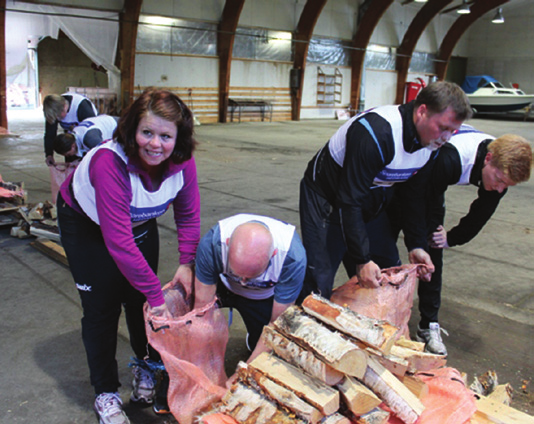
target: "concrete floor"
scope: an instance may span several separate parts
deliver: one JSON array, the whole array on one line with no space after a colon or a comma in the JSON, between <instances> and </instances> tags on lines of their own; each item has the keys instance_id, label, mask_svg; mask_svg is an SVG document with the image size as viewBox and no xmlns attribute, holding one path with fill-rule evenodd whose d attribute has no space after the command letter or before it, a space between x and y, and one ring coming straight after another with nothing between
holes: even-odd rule
<instances>
[{"instance_id":1,"label":"concrete floor","mask_svg":"<svg viewBox=\"0 0 534 424\"><path fill-rule=\"evenodd\" d=\"M451 335L445 338L449 351L448 364L468 374L468 381L490 369L495 370L501 383L509 382L515 389L513 406L530 414L534 414L534 342L534 314L533 255L534 247L533 181L511 188L495 215L477 238L466 246L450 249L445 254L444 288L441 324ZM0 300L0 368L2 372L0 423L93 423L92 394L80 331L81 307L69 270L31 247L28 240L11 239L8 229L0 229L0 256L2 296ZM272 216L298 225L298 184L308 161L341 124L337 120L206 125L195 128L200 143L196 155L202 202L202 234L222 218L240 212L249 212ZM9 113L10 130L21 138L0 139L0 173L5 181L25 181L30 204L50 199L49 171L44 163L42 135L44 126L41 112ZM159 272L162 282L170 279L177 265L175 233L170 212L160 219L161 255ZM517 133L534 141L534 123L520 120L504 120L472 119L473 126L492 134ZM477 191L472 187L452 187L447 194L447 227L454 225L466 212ZM243 327L238 318L232 326L227 358L227 373L232 373L238 360L246 358ZM130 371L126 365L131 354L124 325L122 323L117 356L122 384L121 393L125 401L130 395ZM172 418L156 417L150 409L133 409L126 403L127 412L135 424L175 422ZM412 334L419 318L415 312L410 323ZM342 284L347 277L339 271L335 284Z\"/></svg>"}]
</instances>

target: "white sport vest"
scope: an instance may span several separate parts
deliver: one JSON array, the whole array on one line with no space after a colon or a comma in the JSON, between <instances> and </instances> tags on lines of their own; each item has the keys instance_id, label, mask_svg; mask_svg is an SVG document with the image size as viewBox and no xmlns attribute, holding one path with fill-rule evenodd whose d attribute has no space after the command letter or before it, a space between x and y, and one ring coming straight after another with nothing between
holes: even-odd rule
<instances>
[{"instance_id":1,"label":"white sport vest","mask_svg":"<svg viewBox=\"0 0 534 424\"><path fill-rule=\"evenodd\" d=\"M77 126L79 123L77 115L78 107L83 100L88 99L84 96L73 92L68 92L61 95L64 96L71 96L72 98L67 114L63 120L59 121L59 123L64 130L70 130L72 126ZM93 109L96 116L98 114L95 106L91 103Z\"/></svg>"},{"instance_id":2,"label":"white sport vest","mask_svg":"<svg viewBox=\"0 0 534 424\"><path fill-rule=\"evenodd\" d=\"M219 222L221 237L221 246L222 260L224 272L220 274L220 278L225 285L231 292L249 299L266 299L274 295L274 285L278 282L286 256L291 244L295 230L294 226L272 218L257 215L247 214L240 214L220 221ZM261 283L256 286L244 286L237 282L229 278L225 274L228 269L227 257L228 255L228 246L226 242L230 237L236 227L242 224L252 221L260 222L268 227L273 237L274 246L277 250L276 254L272 257L269 265L265 273L261 275L259 279L266 283Z\"/></svg>"},{"instance_id":3,"label":"white sport vest","mask_svg":"<svg viewBox=\"0 0 534 424\"><path fill-rule=\"evenodd\" d=\"M78 155L81 156L90 150L83 142L85 135L88 131L96 128L100 130L102 134L102 141L109 140L113 137L113 133L117 125L117 121L112 117L108 115L99 115L99 116L88 118L84 120L71 131L75 136L76 144L78 148Z\"/></svg>"},{"instance_id":4,"label":"white sport vest","mask_svg":"<svg viewBox=\"0 0 534 424\"><path fill-rule=\"evenodd\" d=\"M432 153L431 150L423 148L411 153L405 152L403 142L403 124L401 115L399 111L399 106L390 105L372 109L352 118L339 129L330 140L329 145L329 150L331 155L339 166L343 166L347 141L346 137L348 129L357 118L363 126L367 129L375 141L380 151L380 146L372 128L365 119L365 115L370 112L376 113L389 122L392 129L392 134L395 146L395 153L392 161L384 167L374 179L374 184L380 186L390 186L395 183L405 181L409 178L418 170L427 163Z\"/></svg>"},{"instance_id":5,"label":"white sport vest","mask_svg":"<svg viewBox=\"0 0 534 424\"><path fill-rule=\"evenodd\" d=\"M144 221L163 215L184 185L183 171L178 173L164 180L158 190L154 192L147 191L143 186L141 179L138 174L133 173L129 173L132 190L132 200L130 206L131 219L133 223ZM114 141L110 141L90 150L75 170L72 185L75 198L83 210L95 223L99 224L99 220L96 208L94 187L91 185L89 177L89 166L95 153L101 149L109 149L116 153L126 163L128 163L128 159L120 145Z\"/></svg>"},{"instance_id":6,"label":"white sport vest","mask_svg":"<svg viewBox=\"0 0 534 424\"><path fill-rule=\"evenodd\" d=\"M488 139L495 139L495 137L481 132L468 125L463 124L460 128L457 133L454 134L448 142L455 147L459 153L462 167L462 173L457 185L470 185L470 177L476 158L477 151L480 143Z\"/></svg>"}]
</instances>

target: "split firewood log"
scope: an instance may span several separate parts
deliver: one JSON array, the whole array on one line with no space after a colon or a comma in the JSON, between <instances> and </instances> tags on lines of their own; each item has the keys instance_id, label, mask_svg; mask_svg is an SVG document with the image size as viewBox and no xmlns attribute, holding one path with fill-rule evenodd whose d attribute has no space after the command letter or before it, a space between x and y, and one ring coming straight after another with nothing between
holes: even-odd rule
<instances>
[{"instance_id":1,"label":"split firewood log","mask_svg":"<svg viewBox=\"0 0 534 424\"><path fill-rule=\"evenodd\" d=\"M279 358L264 352L254 359L248 366L258 372L263 374L272 380L290 390L320 411L326 416L338 411L340 402L340 395L338 391L328 386L316 378L306 375L297 368Z\"/></svg>"},{"instance_id":2,"label":"split firewood log","mask_svg":"<svg viewBox=\"0 0 534 424\"><path fill-rule=\"evenodd\" d=\"M298 306L292 306L282 313L273 324L276 329L306 349L310 350L329 365L335 369L349 375L361 378L365 372L367 360L367 353L338 333L331 330L303 312Z\"/></svg>"},{"instance_id":3,"label":"split firewood log","mask_svg":"<svg viewBox=\"0 0 534 424\"><path fill-rule=\"evenodd\" d=\"M504 404L493 400L481 395L476 395L477 399L476 403L477 405L477 410L474 415L471 422L476 423L516 424L534 424L534 417L520 411Z\"/></svg>"},{"instance_id":4,"label":"split firewood log","mask_svg":"<svg viewBox=\"0 0 534 424\"><path fill-rule=\"evenodd\" d=\"M344 377L343 373L333 368L315 356L312 351L305 349L296 343L286 337L271 326L265 326L263 330L262 337L266 345L270 347L276 354L290 364L301 368L309 374L319 379L329 386L332 386L340 382Z\"/></svg>"},{"instance_id":5,"label":"split firewood log","mask_svg":"<svg viewBox=\"0 0 534 424\"><path fill-rule=\"evenodd\" d=\"M262 373L242 362L240 362L237 369L238 375L241 381L261 392L265 393L268 397L276 401L277 403L290 410L298 417L312 424L317 424L324 416L319 410L302 399L294 392L280 385Z\"/></svg>"},{"instance_id":6,"label":"split firewood log","mask_svg":"<svg viewBox=\"0 0 534 424\"><path fill-rule=\"evenodd\" d=\"M354 378L346 376L342 383L338 384L337 387L341 394L343 400L349 410L357 416L365 414L376 408L376 407L383 402L368 388L363 384Z\"/></svg>"},{"instance_id":7,"label":"split firewood log","mask_svg":"<svg viewBox=\"0 0 534 424\"><path fill-rule=\"evenodd\" d=\"M362 381L368 387L383 400L396 415L407 424L414 424L422 413L425 407L418 398L396 377L373 358L371 356L368 360L368 367Z\"/></svg>"},{"instance_id":8,"label":"split firewood log","mask_svg":"<svg viewBox=\"0 0 534 424\"><path fill-rule=\"evenodd\" d=\"M424 352L425 344L426 343L410 340L408 339L403 336L400 337L400 338L395 341L395 345L407 348L413 350L421 352Z\"/></svg>"},{"instance_id":9,"label":"split firewood log","mask_svg":"<svg viewBox=\"0 0 534 424\"><path fill-rule=\"evenodd\" d=\"M418 377L413 375L407 374L400 379L402 382L417 398L422 399L428 394L429 390L428 385Z\"/></svg>"},{"instance_id":10,"label":"split firewood log","mask_svg":"<svg viewBox=\"0 0 534 424\"><path fill-rule=\"evenodd\" d=\"M333 414L328 416L324 418L323 419L319 424L351 424L351 421L346 417L339 413L335 413Z\"/></svg>"},{"instance_id":11,"label":"split firewood log","mask_svg":"<svg viewBox=\"0 0 534 424\"><path fill-rule=\"evenodd\" d=\"M397 328L385 321L367 317L357 313L350 309L331 302L320 296L312 294L305 299L302 304L303 309L309 314L329 325L346 334L359 340L367 345L387 354L390 350L398 333L398 328Z\"/></svg>"},{"instance_id":12,"label":"split firewood log","mask_svg":"<svg viewBox=\"0 0 534 424\"><path fill-rule=\"evenodd\" d=\"M357 424L384 424L388 422L390 416L390 412L389 412L377 407L371 411L359 417L356 421Z\"/></svg>"},{"instance_id":13,"label":"split firewood log","mask_svg":"<svg viewBox=\"0 0 534 424\"><path fill-rule=\"evenodd\" d=\"M421 352L396 345L394 345L391 350L391 354L404 359L409 363L408 372L414 373L420 371L426 371L442 367L446 365L447 361L445 356L433 354L425 352Z\"/></svg>"},{"instance_id":14,"label":"split firewood log","mask_svg":"<svg viewBox=\"0 0 534 424\"><path fill-rule=\"evenodd\" d=\"M229 415L241 424L306 424L306 421L300 419L289 413L279 406L273 401L254 389L238 381L232 388L222 399L223 404L219 407L219 412Z\"/></svg>"},{"instance_id":15,"label":"split firewood log","mask_svg":"<svg viewBox=\"0 0 534 424\"><path fill-rule=\"evenodd\" d=\"M510 405L512 400L513 394L513 390L512 386L508 383L504 384L496 385L495 389L486 397L496 402L502 403L508 406Z\"/></svg>"}]
</instances>

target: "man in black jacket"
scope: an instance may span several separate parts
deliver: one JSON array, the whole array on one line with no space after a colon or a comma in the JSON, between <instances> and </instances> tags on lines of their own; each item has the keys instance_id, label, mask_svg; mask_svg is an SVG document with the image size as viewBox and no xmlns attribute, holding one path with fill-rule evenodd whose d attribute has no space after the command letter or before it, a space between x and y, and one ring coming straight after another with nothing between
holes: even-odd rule
<instances>
[{"instance_id":1,"label":"man in black jacket","mask_svg":"<svg viewBox=\"0 0 534 424\"><path fill-rule=\"evenodd\" d=\"M421 319L416 336L417 341L426 342L426 350L431 353L447 355L447 350L441 338L441 329L438 322L438 313L441 302L443 255L443 249L467 243L474 238L488 221L495 211L501 198L506 194L507 188L529 179L532 166L532 150L529 143L518 135L505 135L497 139L464 124L442 149L434 164L428 184L427 199L427 220L429 251L435 270L429 282L420 282L418 290ZM449 185L473 185L478 187L478 197L471 203L469 211L453 229L446 231L443 226L445 213L444 195Z\"/></svg>"},{"instance_id":2,"label":"man in black jacket","mask_svg":"<svg viewBox=\"0 0 534 424\"><path fill-rule=\"evenodd\" d=\"M300 214L302 238L306 251L308 263L304 285L300 300L313 291L330 299L335 275L341 261L347 252L345 266L350 277L357 275L362 285L369 287L377 287L381 278L380 263L371 260L370 242L386 245L396 251L395 238L386 239L369 233L365 223L385 217L384 210L390 199L393 185L404 184L428 162L433 160L437 149L447 142L463 121L471 116L471 110L465 93L455 84L447 82L436 82L423 89L415 101L399 106L386 106L377 108L356 116L343 125L309 163L300 187ZM418 193L406 206L410 213L403 214L411 221L403 226L407 235L406 239L411 262L424 264L426 268L422 273L427 275L434 270L430 258L426 251L426 227L420 224L425 220L418 218L419 211L424 211L423 189L414 186L407 192Z\"/></svg>"}]
</instances>

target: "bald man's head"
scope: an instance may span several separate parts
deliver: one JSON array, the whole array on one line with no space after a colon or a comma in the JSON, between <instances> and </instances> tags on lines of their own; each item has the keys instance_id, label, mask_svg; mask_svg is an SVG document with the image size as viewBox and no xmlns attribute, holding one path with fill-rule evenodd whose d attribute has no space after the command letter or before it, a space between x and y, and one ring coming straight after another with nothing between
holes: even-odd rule
<instances>
[{"instance_id":1,"label":"bald man's head","mask_svg":"<svg viewBox=\"0 0 534 424\"><path fill-rule=\"evenodd\" d=\"M228 263L231 273L244 279L252 279L259 276L267 269L270 260L274 253L274 245L272 235L267 227L261 223L255 222L250 222L239 225L234 230L229 240Z\"/></svg>"}]
</instances>

